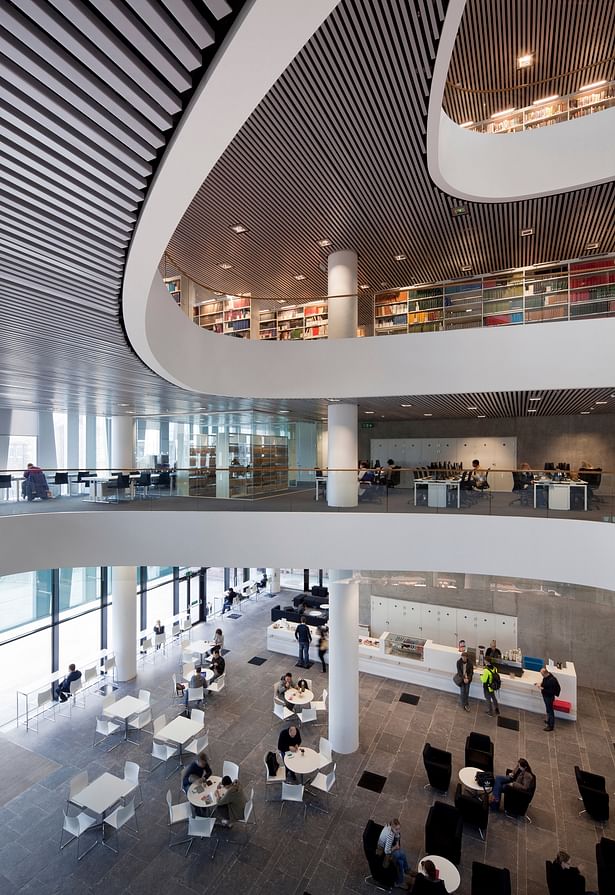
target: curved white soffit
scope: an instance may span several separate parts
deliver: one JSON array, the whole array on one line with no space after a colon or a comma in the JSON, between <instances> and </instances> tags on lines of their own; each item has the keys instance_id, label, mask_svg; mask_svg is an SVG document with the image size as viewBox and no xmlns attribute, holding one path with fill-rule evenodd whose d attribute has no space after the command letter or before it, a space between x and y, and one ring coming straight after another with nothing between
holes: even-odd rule
<instances>
[{"instance_id":1,"label":"curved white soffit","mask_svg":"<svg viewBox=\"0 0 615 895\"><path fill-rule=\"evenodd\" d=\"M340 0L254 0L238 18L201 83L166 151L147 195L133 237L126 263L122 301L124 321L132 346L150 367L165 376L148 344L144 325L149 287L160 260L181 218L213 167L252 112L304 45L336 6Z\"/></svg>"},{"instance_id":2,"label":"curved white soffit","mask_svg":"<svg viewBox=\"0 0 615 895\"><path fill-rule=\"evenodd\" d=\"M476 133L460 127L443 112L442 103L450 62L466 0L450 0L439 44L430 93L427 133L427 154L429 174L440 189L449 194L472 201L487 202L515 201L575 190L609 181L615 178L615 108L574 120L519 133L490 135Z\"/></svg>"},{"instance_id":3,"label":"curved white soffit","mask_svg":"<svg viewBox=\"0 0 615 895\"><path fill-rule=\"evenodd\" d=\"M105 565L164 565L272 567L364 568L368 556L370 569L401 571L439 571L519 577L613 589L612 557L615 544L615 525L585 521L491 516L464 516L397 514L292 513L121 511L105 513L44 513L0 518L0 540L3 545L0 575L35 569Z\"/></svg>"}]
</instances>

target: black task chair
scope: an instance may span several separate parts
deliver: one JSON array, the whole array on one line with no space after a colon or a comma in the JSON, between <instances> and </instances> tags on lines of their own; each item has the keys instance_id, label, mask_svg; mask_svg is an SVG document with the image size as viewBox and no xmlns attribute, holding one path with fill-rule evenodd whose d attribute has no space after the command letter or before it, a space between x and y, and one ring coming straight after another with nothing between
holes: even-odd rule
<instances>
[{"instance_id":1,"label":"black task chair","mask_svg":"<svg viewBox=\"0 0 615 895\"><path fill-rule=\"evenodd\" d=\"M151 472L141 472L138 479L135 482L135 497L148 498L151 486Z\"/></svg>"},{"instance_id":2,"label":"black task chair","mask_svg":"<svg viewBox=\"0 0 615 895\"><path fill-rule=\"evenodd\" d=\"M494 769L494 746L489 736L481 733L471 732L466 739L465 748L465 767L475 767L493 773Z\"/></svg>"},{"instance_id":3,"label":"black task chair","mask_svg":"<svg viewBox=\"0 0 615 895\"><path fill-rule=\"evenodd\" d=\"M106 487L109 492L114 491L116 494L115 501L118 502L122 499L130 485L130 479L128 474L118 473L116 477L108 481ZM111 496L108 500L112 500Z\"/></svg>"},{"instance_id":4,"label":"black task chair","mask_svg":"<svg viewBox=\"0 0 615 895\"><path fill-rule=\"evenodd\" d=\"M374 884L378 888L390 892L395 885L397 874L397 869L392 861L388 867L383 867L383 856L376 854L378 842L383 826L376 823L370 819L367 823L363 833L363 847L370 871L370 875L365 878L366 882Z\"/></svg>"},{"instance_id":5,"label":"black task chair","mask_svg":"<svg viewBox=\"0 0 615 895\"><path fill-rule=\"evenodd\" d=\"M522 506L528 506L531 502L531 495L530 482L526 473L512 470L513 484L512 492L518 496L509 503L510 506L518 502Z\"/></svg>"},{"instance_id":6,"label":"black task chair","mask_svg":"<svg viewBox=\"0 0 615 895\"><path fill-rule=\"evenodd\" d=\"M56 472L54 478L53 485L59 487L59 493L61 496L62 490L62 486L66 486L69 490L69 479L68 472Z\"/></svg>"},{"instance_id":7,"label":"black task chair","mask_svg":"<svg viewBox=\"0 0 615 895\"><path fill-rule=\"evenodd\" d=\"M499 868L479 862L472 862L472 871L471 895L511 895L512 890L510 872L507 868Z\"/></svg>"},{"instance_id":8,"label":"black task chair","mask_svg":"<svg viewBox=\"0 0 615 895\"><path fill-rule=\"evenodd\" d=\"M602 468L593 468L589 471L581 467L578 471L580 479L587 483L587 496L588 508L599 508L602 500L595 492L599 489L601 482L601 478Z\"/></svg>"},{"instance_id":9,"label":"black task chair","mask_svg":"<svg viewBox=\"0 0 615 895\"><path fill-rule=\"evenodd\" d=\"M429 811L425 826L425 845L426 853L438 855L446 858L455 864L459 864L461 859L461 851L463 828L463 818L457 809L453 806L440 801L435 801Z\"/></svg>"},{"instance_id":10,"label":"black task chair","mask_svg":"<svg viewBox=\"0 0 615 895\"><path fill-rule=\"evenodd\" d=\"M429 743L425 743L423 751L423 761L429 782L425 788L429 786L443 793L447 791L449 787L452 773L452 755L450 752L433 747Z\"/></svg>"},{"instance_id":11,"label":"black task chair","mask_svg":"<svg viewBox=\"0 0 615 895\"><path fill-rule=\"evenodd\" d=\"M545 862L546 868L546 877L549 895L585 895L586 891L585 877L581 874L577 868L564 868L559 864L548 860Z\"/></svg>"},{"instance_id":12,"label":"black task chair","mask_svg":"<svg viewBox=\"0 0 615 895\"><path fill-rule=\"evenodd\" d=\"M507 816L513 818L522 818L528 823L532 823L531 818L527 815L527 811L535 793L536 787L536 779L534 776L532 784L529 790L521 790L511 786L504 787L504 811Z\"/></svg>"},{"instance_id":13,"label":"black task chair","mask_svg":"<svg viewBox=\"0 0 615 895\"><path fill-rule=\"evenodd\" d=\"M0 475L0 491L5 491L5 499L9 499L12 486L12 478L10 474L6 475Z\"/></svg>"},{"instance_id":14,"label":"black task chair","mask_svg":"<svg viewBox=\"0 0 615 895\"><path fill-rule=\"evenodd\" d=\"M479 832L480 838L484 841L489 819L489 798L487 793L468 794L464 789L461 784L458 783L455 794L455 806L463 818L464 823L477 827Z\"/></svg>"},{"instance_id":15,"label":"black task chair","mask_svg":"<svg viewBox=\"0 0 615 895\"><path fill-rule=\"evenodd\" d=\"M603 776L584 771L575 765L574 770L579 792L585 808L579 814L587 813L594 821L605 823L609 818L609 796L606 790L606 782Z\"/></svg>"},{"instance_id":16,"label":"black task chair","mask_svg":"<svg viewBox=\"0 0 615 895\"><path fill-rule=\"evenodd\" d=\"M599 895L611 895L615 890L615 840L604 837L596 844L596 858L598 882L598 889Z\"/></svg>"}]
</instances>

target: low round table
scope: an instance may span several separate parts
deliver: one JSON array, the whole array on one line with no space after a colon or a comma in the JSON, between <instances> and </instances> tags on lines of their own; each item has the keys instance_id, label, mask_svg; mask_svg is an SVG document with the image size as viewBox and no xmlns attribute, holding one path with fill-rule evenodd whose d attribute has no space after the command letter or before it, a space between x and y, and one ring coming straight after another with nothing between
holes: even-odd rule
<instances>
[{"instance_id":1,"label":"low round table","mask_svg":"<svg viewBox=\"0 0 615 895\"><path fill-rule=\"evenodd\" d=\"M313 749L306 747L300 747L297 753L287 752L284 756L284 763L287 769L291 771L299 777L302 783L305 776L313 774L319 769L320 759L319 753Z\"/></svg>"},{"instance_id":2,"label":"low round table","mask_svg":"<svg viewBox=\"0 0 615 895\"><path fill-rule=\"evenodd\" d=\"M320 609L323 610L327 610L330 608L330 604L328 603L322 603L324 604L320 604Z\"/></svg>"},{"instance_id":3,"label":"low round table","mask_svg":"<svg viewBox=\"0 0 615 895\"><path fill-rule=\"evenodd\" d=\"M287 703L292 706L302 706L307 705L313 701L314 697L313 691L307 689L301 694L297 688L291 688L286 692L284 697Z\"/></svg>"},{"instance_id":4,"label":"low round table","mask_svg":"<svg viewBox=\"0 0 615 895\"><path fill-rule=\"evenodd\" d=\"M459 772L459 780L463 787L468 790L473 794L486 792L485 791L484 787L476 781L476 774L482 772L482 769L470 766L461 768Z\"/></svg>"},{"instance_id":5,"label":"low round table","mask_svg":"<svg viewBox=\"0 0 615 895\"><path fill-rule=\"evenodd\" d=\"M439 877L444 883L447 893L453 893L459 888L461 880L459 871L452 862L445 858L437 855L426 855L418 864L418 869L420 873L422 863L427 860L431 860L439 872Z\"/></svg>"},{"instance_id":6,"label":"low round table","mask_svg":"<svg viewBox=\"0 0 615 895\"><path fill-rule=\"evenodd\" d=\"M221 781L221 776L212 775L207 779L211 781L210 786L205 786L205 780L198 781L190 785L187 793L190 804L197 808L208 810L216 807L218 799L216 788Z\"/></svg>"}]
</instances>

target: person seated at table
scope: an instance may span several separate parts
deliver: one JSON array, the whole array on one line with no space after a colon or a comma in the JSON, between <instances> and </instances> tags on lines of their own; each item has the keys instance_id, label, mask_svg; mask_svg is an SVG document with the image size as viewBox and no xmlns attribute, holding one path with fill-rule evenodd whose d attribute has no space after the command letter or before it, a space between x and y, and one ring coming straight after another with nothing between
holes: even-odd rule
<instances>
[{"instance_id":1,"label":"person seated at table","mask_svg":"<svg viewBox=\"0 0 615 895\"><path fill-rule=\"evenodd\" d=\"M214 680L215 680L225 673L225 660L220 653L220 648L216 646L212 651L211 656L211 667L214 673Z\"/></svg>"},{"instance_id":2,"label":"person seated at table","mask_svg":"<svg viewBox=\"0 0 615 895\"><path fill-rule=\"evenodd\" d=\"M373 471L369 469L368 462L362 461L359 468L358 481L359 485L358 490L358 499L367 498L375 480L375 476Z\"/></svg>"},{"instance_id":3,"label":"person seated at table","mask_svg":"<svg viewBox=\"0 0 615 895\"><path fill-rule=\"evenodd\" d=\"M238 780L233 782L229 776L224 776L217 788L218 799L216 807L216 814L223 826L232 827L234 822L243 819L245 806L247 801L241 785Z\"/></svg>"},{"instance_id":4,"label":"person seated at table","mask_svg":"<svg viewBox=\"0 0 615 895\"><path fill-rule=\"evenodd\" d=\"M221 628L217 628L214 634L213 643L222 650L224 647L224 635Z\"/></svg>"},{"instance_id":5,"label":"person seated at table","mask_svg":"<svg viewBox=\"0 0 615 895\"><path fill-rule=\"evenodd\" d=\"M279 698L284 699L287 691L296 688L292 678L292 674L289 672L282 676L280 681L277 685L276 693Z\"/></svg>"},{"instance_id":6,"label":"person seated at table","mask_svg":"<svg viewBox=\"0 0 615 895\"><path fill-rule=\"evenodd\" d=\"M281 755L283 764L285 754L289 752L294 753L298 752L301 745L301 736L297 726L293 725L280 731L277 748ZM290 782L297 782L296 775L286 767L286 779Z\"/></svg>"},{"instance_id":7,"label":"person seated at table","mask_svg":"<svg viewBox=\"0 0 615 895\"><path fill-rule=\"evenodd\" d=\"M419 872L414 883L413 891L419 894L422 892L429 892L429 895L446 895L447 890L443 880L439 878L439 872L432 860L428 859L422 861L419 870Z\"/></svg>"},{"instance_id":8,"label":"person seated at table","mask_svg":"<svg viewBox=\"0 0 615 895\"><path fill-rule=\"evenodd\" d=\"M268 579L266 572L263 572L261 580L256 583L257 593L266 588Z\"/></svg>"},{"instance_id":9,"label":"person seated at table","mask_svg":"<svg viewBox=\"0 0 615 895\"><path fill-rule=\"evenodd\" d=\"M68 667L68 674L59 684L55 691L54 697L55 701L59 700L65 702L69 697L71 683L78 680L82 677L81 671L77 670L75 664L71 663Z\"/></svg>"},{"instance_id":10,"label":"person seated at table","mask_svg":"<svg viewBox=\"0 0 615 895\"><path fill-rule=\"evenodd\" d=\"M212 776L212 771L205 751L201 751L185 770L182 780L182 789L187 794L190 785L202 779L206 779Z\"/></svg>"},{"instance_id":11,"label":"person seated at table","mask_svg":"<svg viewBox=\"0 0 615 895\"><path fill-rule=\"evenodd\" d=\"M510 787L525 792L531 791L535 786L535 777L527 760L523 758L519 758L516 767L511 771L504 775L498 775L495 777L493 789L490 802L492 810L499 810L501 796L504 789Z\"/></svg>"},{"instance_id":12,"label":"person seated at table","mask_svg":"<svg viewBox=\"0 0 615 895\"><path fill-rule=\"evenodd\" d=\"M392 860L396 866L397 874L396 886L406 889L410 887L405 881L405 875L410 869L406 854L401 847L401 828L399 819L395 818L385 824L380 834L378 842L378 847L383 849L384 855L384 861Z\"/></svg>"},{"instance_id":13,"label":"person seated at table","mask_svg":"<svg viewBox=\"0 0 615 895\"><path fill-rule=\"evenodd\" d=\"M534 478L530 465L526 462L521 464L518 479L519 485L522 490L527 490L533 482Z\"/></svg>"},{"instance_id":14,"label":"person seated at table","mask_svg":"<svg viewBox=\"0 0 615 895\"><path fill-rule=\"evenodd\" d=\"M472 487L476 490L484 490L489 488L487 478L489 470L482 470L480 466L480 462L477 458L472 461L472 468L470 472Z\"/></svg>"},{"instance_id":15,"label":"person seated at table","mask_svg":"<svg viewBox=\"0 0 615 895\"><path fill-rule=\"evenodd\" d=\"M22 497L26 498L30 502L37 498L47 500L50 496L49 487L43 470L29 462L26 469L23 474L22 491Z\"/></svg>"},{"instance_id":16,"label":"person seated at table","mask_svg":"<svg viewBox=\"0 0 615 895\"><path fill-rule=\"evenodd\" d=\"M239 594L230 586L224 597L224 602L222 610L222 615L227 611L231 611L235 598L239 599Z\"/></svg>"},{"instance_id":17,"label":"person seated at table","mask_svg":"<svg viewBox=\"0 0 615 895\"><path fill-rule=\"evenodd\" d=\"M300 679L299 679L296 685L296 688L301 691L304 691L309 689L309 685L307 680L302 678Z\"/></svg>"},{"instance_id":18,"label":"person seated at table","mask_svg":"<svg viewBox=\"0 0 615 895\"><path fill-rule=\"evenodd\" d=\"M204 695L207 689L207 681L206 676L202 674L202 666L196 665L194 674L190 677L189 686L192 689L198 689L202 687ZM188 706L189 698L189 691L186 687L185 694L185 705Z\"/></svg>"}]
</instances>

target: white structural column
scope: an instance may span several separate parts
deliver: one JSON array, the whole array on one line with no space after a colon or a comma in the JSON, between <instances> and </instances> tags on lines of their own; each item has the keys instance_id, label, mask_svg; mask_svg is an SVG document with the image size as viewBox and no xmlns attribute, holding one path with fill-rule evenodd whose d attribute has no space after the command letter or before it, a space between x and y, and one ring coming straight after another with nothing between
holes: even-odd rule
<instances>
[{"instance_id":1,"label":"white structural column","mask_svg":"<svg viewBox=\"0 0 615 895\"><path fill-rule=\"evenodd\" d=\"M337 403L328 405L328 449L327 466L328 470L327 489L327 502L329 506L342 507L356 506L358 502L358 410L356 405Z\"/></svg>"},{"instance_id":2,"label":"white structural column","mask_svg":"<svg viewBox=\"0 0 615 895\"><path fill-rule=\"evenodd\" d=\"M358 635L359 613L359 582L354 579L352 570L329 570L329 736L334 752L345 754L355 752L359 745L359 658Z\"/></svg>"},{"instance_id":3,"label":"white structural column","mask_svg":"<svg viewBox=\"0 0 615 895\"><path fill-rule=\"evenodd\" d=\"M331 254L328 258L328 339L356 338L357 322L357 254L353 251L342 251Z\"/></svg>"},{"instance_id":4,"label":"white structural column","mask_svg":"<svg viewBox=\"0 0 615 895\"><path fill-rule=\"evenodd\" d=\"M137 599L136 594L137 580L136 567L114 566L112 573L112 638L111 647L114 652L117 670L117 678L120 682L132 680L136 677L137 663Z\"/></svg>"},{"instance_id":5,"label":"white structural column","mask_svg":"<svg viewBox=\"0 0 615 895\"><path fill-rule=\"evenodd\" d=\"M267 580L268 592L273 595L274 594L278 594L280 591L280 569L267 568Z\"/></svg>"},{"instance_id":6,"label":"white structural column","mask_svg":"<svg viewBox=\"0 0 615 895\"><path fill-rule=\"evenodd\" d=\"M216 439L216 498L230 498L230 492L229 453L229 434L227 429L223 432L218 432Z\"/></svg>"},{"instance_id":7,"label":"white structural column","mask_svg":"<svg viewBox=\"0 0 615 895\"><path fill-rule=\"evenodd\" d=\"M126 416L114 416L111 420L111 466L112 470L125 471L131 471L134 467L134 418Z\"/></svg>"}]
</instances>

